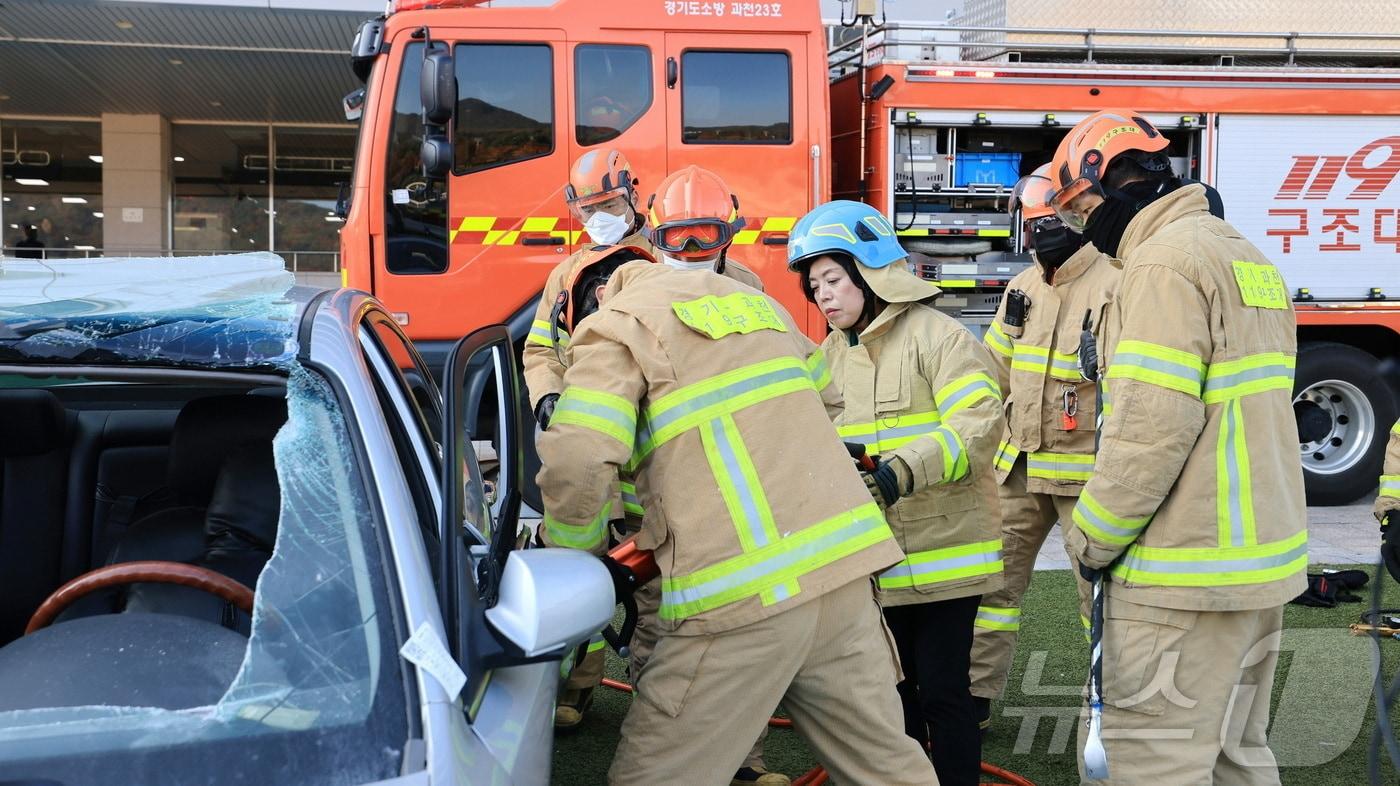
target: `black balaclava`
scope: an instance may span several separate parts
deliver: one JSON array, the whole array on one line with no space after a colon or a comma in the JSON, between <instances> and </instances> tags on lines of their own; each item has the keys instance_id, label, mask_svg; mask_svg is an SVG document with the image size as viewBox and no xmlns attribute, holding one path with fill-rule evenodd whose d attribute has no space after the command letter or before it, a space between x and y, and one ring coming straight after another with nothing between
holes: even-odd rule
<instances>
[{"instance_id":1,"label":"black balaclava","mask_svg":"<svg viewBox=\"0 0 1400 786\"><path fill-rule=\"evenodd\" d=\"M861 274L853 258L843 253L821 254L821 256L828 256L837 262L850 278L860 289L864 297L864 305L860 321L872 322L878 314L878 301L874 292ZM815 293L809 281L811 264L816 258L801 265L800 271L802 287L807 300L815 304ZM853 328L847 333L850 345L858 345L858 332Z\"/></svg>"},{"instance_id":2,"label":"black balaclava","mask_svg":"<svg viewBox=\"0 0 1400 786\"><path fill-rule=\"evenodd\" d=\"M1048 216L1041 219L1034 220L1031 224L1029 235L1030 246L1034 250L1037 260L1045 269L1047 281L1055 270L1077 252L1086 242L1085 237L1071 230L1055 217Z\"/></svg>"},{"instance_id":3,"label":"black balaclava","mask_svg":"<svg viewBox=\"0 0 1400 786\"><path fill-rule=\"evenodd\" d=\"M1128 183L1119 188L1103 187L1105 199L1091 214L1083 232L1083 237L1094 244L1100 251L1114 257L1118 256L1120 243L1127 226L1138 213L1152 203L1180 187L1181 183L1175 177L1161 180L1145 180Z\"/></svg>"}]
</instances>

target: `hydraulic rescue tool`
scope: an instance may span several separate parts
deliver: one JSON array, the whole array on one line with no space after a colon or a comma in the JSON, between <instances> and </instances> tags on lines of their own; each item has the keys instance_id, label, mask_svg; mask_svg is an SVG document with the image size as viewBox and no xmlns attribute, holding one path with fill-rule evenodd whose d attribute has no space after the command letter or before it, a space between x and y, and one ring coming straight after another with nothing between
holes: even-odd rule
<instances>
[{"instance_id":1,"label":"hydraulic rescue tool","mask_svg":"<svg viewBox=\"0 0 1400 786\"><path fill-rule=\"evenodd\" d=\"M1102 740L1102 676L1104 616L1103 577L1107 568L1097 570L1087 569L1081 564L1080 573L1092 586L1090 624L1091 661L1089 687L1089 705L1090 713L1083 757L1086 777L1090 780L1104 780L1108 778L1108 762ZM1102 406L1102 387L1098 379L1098 359L1096 339L1092 331L1092 312L1087 310L1081 332L1079 353L1081 374L1086 380L1095 381L1097 418L1095 438L1095 454L1098 450L1098 441L1103 425Z\"/></svg>"}]
</instances>

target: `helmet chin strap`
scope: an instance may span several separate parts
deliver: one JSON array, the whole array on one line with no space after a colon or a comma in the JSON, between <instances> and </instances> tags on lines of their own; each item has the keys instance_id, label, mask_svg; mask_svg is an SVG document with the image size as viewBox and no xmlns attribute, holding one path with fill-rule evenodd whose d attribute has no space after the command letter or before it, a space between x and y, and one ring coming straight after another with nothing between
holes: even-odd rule
<instances>
[{"instance_id":1,"label":"helmet chin strap","mask_svg":"<svg viewBox=\"0 0 1400 786\"><path fill-rule=\"evenodd\" d=\"M714 272L723 276L726 265L727 255L727 247L720 252L720 253L714 269Z\"/></svg>"}]
</instances>

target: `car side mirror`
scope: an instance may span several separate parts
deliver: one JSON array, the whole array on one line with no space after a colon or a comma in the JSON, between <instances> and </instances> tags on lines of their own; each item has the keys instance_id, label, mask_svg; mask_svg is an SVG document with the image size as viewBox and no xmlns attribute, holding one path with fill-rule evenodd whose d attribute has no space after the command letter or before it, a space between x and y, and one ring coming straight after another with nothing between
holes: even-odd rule
<instances>
[{"instance_id":1,"label":"car side mirror","mask_svg":"<svg viewBox=\"0 0 1400 786\"><path fill-rule=\"evenodd\" d=\"M560 654L597 632L612 619L615 607L614 585L611 575L600 559L586 552L552 548L514 551L510 553L502 576L497 604L484 612L487 622L496 634L518 648L524 658L534 658L556 652Z\"/></svg>"},{"instance_id":2,"label":"car side mirror","mask_svg":"<svg viewBox=\"0 0 1400 786\"><path fill-rule=\"evenodd\" d=\"M457 87L453 55L445 43L436 42L429 45L425 53L420 78L420 97L423 109L423 120L425 125L446 126L453 117L457 102Z\"/></svg>"},{"instance_id":3,"label":"car side mirror","mask_svg":"<svg viewBox=\"0 0 1400 786\"><path fill-rule=\"evenodd\" d=\"M452 169L453 150L451 142L445 135L426 132L421 144L420 153L424 176L430 179L436 180L444 178Z\"/></svg>"}]
</instances>

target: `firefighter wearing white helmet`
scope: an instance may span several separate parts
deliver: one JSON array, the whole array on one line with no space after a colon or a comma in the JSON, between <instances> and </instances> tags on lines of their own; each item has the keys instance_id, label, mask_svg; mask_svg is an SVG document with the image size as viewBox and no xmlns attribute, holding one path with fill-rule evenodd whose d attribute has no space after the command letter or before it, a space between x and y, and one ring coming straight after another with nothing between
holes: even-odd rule
<instances>
[{"instance_id":1,"label":"firefighter wearing white helmet","mask_svg":"<svg viewBox=\"0 0 1400 786\"><path fill-rule=\"evenodd\" d=\"M1001 398L989 355L968 329L928 305L939 289L911 274L891 223L870 205L838 200L818 207L798 221L789 239L789 267L799 273L806 296L822 310L833 330L822 346L846 406L835 422L843 440L863 445L867 456L878 456L877 468L865 473L867 485L899 539L906 559L878 575L879 600L899 651L904 677L899 687L907 734L928 747L941 785L978 784L981 741L969 684L969 661L979 597L1002 587L1000 518L991 463L1002 431Z\"/></svg>"},{"instance_id":2,"label":"firefighter wearing white helmet","mask_svg":"<svg viewBox=\"0 0 1400 786\"><path fill-rule=\"evenodd\" d=\"M1078 353L1083 329L1097 330L1122 274L1109 258L1064 225L1047 202L1052 186L1046 164L1017 183L1007 209L1019 223L1035 264L1013 278L983 341L992 355L1006 403L1007 424L994 462L1002 516L1004 587L983 597L977 613L971 672L972 688L983 730L990 726L990 702L1003 694L1021 623L1020 601L1029 584L1038 552L1057 520L1067 526L1079 492L1093 472L1097 413L1095 385L1079 372ZM1083 603L1080 618L1087 620Z\"/></svg>"},{"instance_id":3,"label":"firefighter wearing white helmet","mask_svg":"<svg viewBox=\"0 0 1400 786\"><path fill-rule=\"evenodd\" d=\"M1064 540L1086 579L1103 584L1098 677L1091 676L1090 727L1082 728L1081 774L1118 783L1279 783L1278 769L1266 740L1283 605L1306 589L1307 547L1306 512L1292 398L1296 329L1289 288L1266 256L1211 211L1206 189L1175 177L1166 154L1169 141L1139 113L1121 110L1095 113L1071 130L1054 155L1052 208L1096 246L1122 260L1124 274L1109 317L1104 396L1112 403L1103 426L1094 473L1081 492Z\"/></svg>"}]
</instances>

